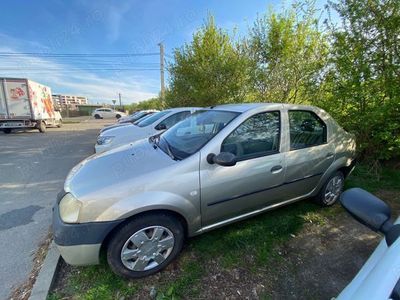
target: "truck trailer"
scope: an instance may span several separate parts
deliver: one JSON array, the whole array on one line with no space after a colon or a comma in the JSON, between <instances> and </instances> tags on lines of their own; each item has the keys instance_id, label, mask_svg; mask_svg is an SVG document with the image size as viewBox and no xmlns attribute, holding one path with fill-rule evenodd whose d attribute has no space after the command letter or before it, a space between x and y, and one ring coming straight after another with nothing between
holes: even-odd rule
<instances>
[{"instance_id":1,"label":"truck trailer","mask_svg":"<svg viewBox=\"0 0 400 300\"><path fill-rule=\"evenodd\" d=\"M41 132L46 132L46 127L53 126L61 127L62 119L59 111L55 111L50 87L46 86L25 78L0 78L0 130L6 133L10 133L15 129L37 129Z\"/></svg>"}]
</instances>

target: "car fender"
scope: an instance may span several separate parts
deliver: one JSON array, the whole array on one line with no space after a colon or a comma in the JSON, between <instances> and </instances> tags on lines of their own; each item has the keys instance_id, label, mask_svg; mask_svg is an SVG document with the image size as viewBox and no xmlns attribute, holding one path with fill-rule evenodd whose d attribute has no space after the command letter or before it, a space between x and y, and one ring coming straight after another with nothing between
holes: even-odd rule
<instances>
[{"instance_id":1,"label":"car fender","mask_svg":"<svg viewBox=\"0 0 400 300\"><path fill-rule=\"evenodd\" d=\"M189 236L201 228L201 218L200 209L194 205L195 201L194 202L179 195L168 192L160 191L148 191L121 200L115 203L104 211L101 215L99 215L96 221L104 221L130 218L135 215L145 212L149 212L157 210L168 210L177 213L183 217L187 224L188 234Z\"/></svg>"},{"instance_id":2,"label":"car fender","mask_svg":"<svg viewBox=\"0 0 400 300\"><path fill-rule=\"evenodd\" d=\"M317 185L313 191L312 190L311 196L315 196L320 190L326 182L329 177L340 169L344 167L348 167L351 166L353 160L351 158L344 156L340 156L338 157L334 157L336 158L325 172L321 177Z\"/></svg>"}]
</instances>

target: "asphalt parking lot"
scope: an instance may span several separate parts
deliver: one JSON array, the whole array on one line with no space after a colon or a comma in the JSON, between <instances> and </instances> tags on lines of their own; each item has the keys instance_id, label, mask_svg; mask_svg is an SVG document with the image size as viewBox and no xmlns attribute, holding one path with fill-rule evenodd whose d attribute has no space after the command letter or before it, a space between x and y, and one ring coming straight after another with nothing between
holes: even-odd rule
<instances>
[{"instance_id":1,"label":"asphalt parking lot","mask_svg":"<svg viewBox=\"0 0 400 300\"><path fill-rule=\"evenodd\" d=\"M49 128L45 134L40 133L36 130L8 134L0 133L0 245L0 283L0 299L6 299L14 287L19 285L27 280L33 265L32 259L40 243L47 235L51 222L51 210L58 192L62 189L65 178L71 168L80 161L93 153L95 141L100 128L113 121L107 120L95 120L87 119L80 123L66 124L61 128Z\"/></svg>"}]
</instances>

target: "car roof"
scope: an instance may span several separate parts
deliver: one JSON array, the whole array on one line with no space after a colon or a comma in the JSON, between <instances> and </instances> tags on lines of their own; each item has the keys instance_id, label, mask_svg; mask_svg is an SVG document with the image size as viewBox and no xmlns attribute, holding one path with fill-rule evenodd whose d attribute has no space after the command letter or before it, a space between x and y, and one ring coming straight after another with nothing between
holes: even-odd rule
<instances>
[{"instance_id":1,"label":"car roof","mask_svg":"<svg viewBox=\"0 0 400 300\"><path fill-rule=\"evenodd\" d=\"M290 104L280 103L247 103L243 104L226 104L207 107L204 109L217 110L222 110L242 113L250 110L262 108L269 109L276 109L280 108L293 109L302 110L300 109L309 110L320 110L320 109L314 106L306 105Z\"/></svg>"},{"instance_id":2,"label":"car roof","mask_svg":"<svg viewBox=\"0 0 400 300\"><path fill-rule=\"evenodd\" d=\"M163 110L165 111L176 112L188 110L199 110L204 108L198 107L177 107L175 108L170 108Z\"/></svg>"}]
</instances>

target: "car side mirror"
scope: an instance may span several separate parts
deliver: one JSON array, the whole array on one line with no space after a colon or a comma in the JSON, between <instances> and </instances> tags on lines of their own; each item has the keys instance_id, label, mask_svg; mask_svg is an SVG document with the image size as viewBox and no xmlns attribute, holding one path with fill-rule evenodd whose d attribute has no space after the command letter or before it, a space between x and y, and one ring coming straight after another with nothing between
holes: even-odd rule
<instances>
[{"instance_id":1,"label":"car side mirror","mask_svg":"<svg viewBox=\"0 0 400 300\"><path fill-rule=\"evenodd\" d=\"M344 192L341 196L340 202L345 209L356 219L361 223L365 225L371 229L375 231L381 231L385 223L390 220L391 214L389 206L384 202L378 198L364 190L359 188L353 188Z\"/></svg>"},{"instance_id":2,"label":"car side mirror","mask_svg":"<svg viewBox=\"0 0 400 300\"><path fill-rule=\"evenodd\" d=\"M207 157L207 162L211 164L215 164L213 163L223 166L232 166L236 165L237 162L236 157L235 155L229 152L222 152L217 155L213 154L215 153L210 153Z\"/></svg>"},{"instance_id":3,"label":"car side mirror","mask_svg":"<svg viewBox=\"0 0 400 300\"><path fill-rule=\"evenodd\" d=\"M159 124L154 128L157 130L166 130L167 128L165 124L159 123L161 124Z\"/></svg>"},{"instance_id":4,"label":"car side mirror","mask_svg":"<svg viewBox=\"0 0 400 300\"><path fill-rule=\"evenodd\" d=\"M389 206L384 202L375 196L360 188L352 188L342 193L340 200L343 207L357 220L364 225L375 231L378 231L385 234L386 241L389 246L400 236L400 225L393 225L391 218L391 211Z\"/></svg>"}]
</instances>

